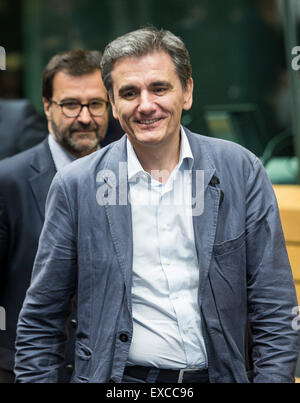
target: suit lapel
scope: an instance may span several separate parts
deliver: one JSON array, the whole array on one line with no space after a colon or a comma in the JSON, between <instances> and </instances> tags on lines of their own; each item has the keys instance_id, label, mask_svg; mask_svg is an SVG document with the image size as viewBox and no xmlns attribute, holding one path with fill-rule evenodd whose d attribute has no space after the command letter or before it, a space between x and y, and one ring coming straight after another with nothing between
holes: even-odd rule
<instances>
[{"instance_id":1,"label":"suit lapel","mask_svg":"<svg viewBox=\"0 0 300 403\"><path fill-rule=\"evenodd\" d=\"M201 305L203 293L209 270L216 231L221 194L221 190L210 183L213 177L218 175L214 165L208 156L205 141L199 141L194 135L185 128L194 157L194 163L192 175L192 189L193 195L197 195L202 198L202 210L200 214L193 214L193 220L195 243L200 271L199 292L199 304ZM197 171L205 175L202 181L197 180ZM202 191L198 189L202 187Z\"/></svg>"},{"instance_id":2,"label":"suit lapel","mask_svg":"<svg viewBox=\"0 0 300 403\"><path fill-rule=\"evenodd\" d=\"M45 140L37 147L31 162L32 176L28 180L34 196L39 211L42 219L44 222L45 212L45 207L48 191L54 176L56 173L56 169L53 161L48 143L48 140Z\"/></svg>"},{"instance_id":3,"label":"suit lapel","mask_svg":"<svg viewBox=\"0 0 300 403\"><path fill-rule=\"evenodd\" d=\"M103 171L103 177L101 182L106 184L107 197L111 202L105 205L105 208L114 245L122 272L126 288L128 307L131 312L131 297L132 275L133 248L132 241L132 231L131 208L127 198L128 190L127 159L126 138L124 135L122 139L114 144L109 160L105 169L107 172Z\"/></svg>"}]
</instances>

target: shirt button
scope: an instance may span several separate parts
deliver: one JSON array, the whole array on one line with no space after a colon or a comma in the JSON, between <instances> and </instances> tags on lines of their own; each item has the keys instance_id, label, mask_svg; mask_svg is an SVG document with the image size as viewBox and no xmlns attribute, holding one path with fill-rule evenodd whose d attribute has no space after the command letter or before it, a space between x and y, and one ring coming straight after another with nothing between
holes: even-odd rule
<instances>
[{"instance_id":1,"label":"shirt button","mask_svg":"<svg viewBox=\"0 0 300 403\"><path fill-rule=\"evenodd\" d=\"M127 342L128 340L128 336L126 334L122 333L121 333L119 337L119 339L123 342Z\"/></svg>"}]
</instances>

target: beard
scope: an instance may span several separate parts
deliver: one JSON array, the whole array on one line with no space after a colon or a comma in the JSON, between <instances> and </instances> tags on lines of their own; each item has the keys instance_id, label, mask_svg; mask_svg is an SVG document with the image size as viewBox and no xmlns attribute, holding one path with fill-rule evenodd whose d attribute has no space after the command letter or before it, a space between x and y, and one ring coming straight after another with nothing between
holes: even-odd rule
<instances>
[{"instance_id":1,"label":"beard","mask_svg":"<svg viewBox=\"0 0 300 403\"><path fill-rule=\"evenodd\" d=\"M105 136L107 125L108 124L100 126L94 121L86 125L76 121L70 126L66 127L63 127L56 124L52 115L51 120L51 124L52 130L57 142L68 151L78 157L83 157L81 156L87 155L96 150L102 140ZM92 133L76 133L82 130L94 131ZM84 140L90 140L88 141L81 142Z\"/></svg>"}]
</instances>

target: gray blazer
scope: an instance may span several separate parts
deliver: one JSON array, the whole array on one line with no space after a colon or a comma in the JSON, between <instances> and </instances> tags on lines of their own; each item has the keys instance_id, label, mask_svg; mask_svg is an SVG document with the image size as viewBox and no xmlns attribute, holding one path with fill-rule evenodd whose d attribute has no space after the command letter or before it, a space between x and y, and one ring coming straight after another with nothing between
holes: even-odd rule
<instances>
[{"instance_id":1,"label":"gray blazer","mask_svg":"<svg viewBox=\"0 0 300 403\"><path fill-rule=\"evenodd\" d=\"M124 192L127 188L127 170L119 170L120 162L126 163L126 142L124 138L89 156L74 162L55 177L48 196L46 218L34 267L33 278L22 309L18 326L16 364L15 370L18 382L55 382L62 361L65 338L64 330L69 301L73 295L77 295L78 317L74 382L121 382L132 337L131 293L132 271L132 234L130 205L124 201ZM291 271L287 255L276 201L272 187L260 162L253 154L236 144L195 134L185 129L194 157L192 188L195 196L197 171L204 171L204 213L192 216L199 267L199 304L208 359L208 369L211 382L292 382L299 348L299 332L293 328L293 307L298 305ZM251 327L252 347L250 354L253 371L249 373L247 333Z\"/></svg>"}]
</instances>

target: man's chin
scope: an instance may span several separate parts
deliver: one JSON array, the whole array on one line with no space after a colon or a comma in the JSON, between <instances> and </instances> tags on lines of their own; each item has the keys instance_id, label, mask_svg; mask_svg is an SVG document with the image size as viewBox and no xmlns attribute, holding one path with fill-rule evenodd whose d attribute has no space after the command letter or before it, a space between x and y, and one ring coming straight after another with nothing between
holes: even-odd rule
<instances>
[{"instance_id":1,"label":"man's chin","mask_svg":"<svg viewBox=\"0 0 300 403\"><path fill-rule=\"evenodd\" d=\"M88 154L94 151L98 148L99 144L99 141L97 140L93 141L78 141L75 143L73 143L71 147L73 152L79 154Z\"/></svg>"}]
</instances>

